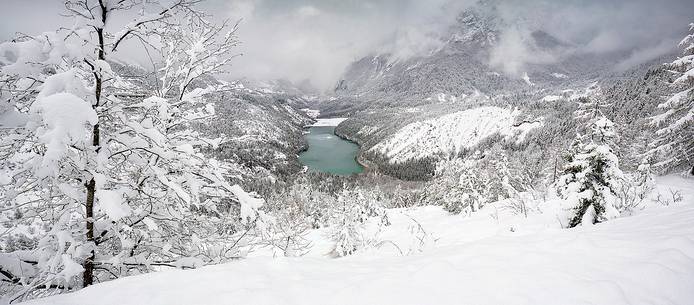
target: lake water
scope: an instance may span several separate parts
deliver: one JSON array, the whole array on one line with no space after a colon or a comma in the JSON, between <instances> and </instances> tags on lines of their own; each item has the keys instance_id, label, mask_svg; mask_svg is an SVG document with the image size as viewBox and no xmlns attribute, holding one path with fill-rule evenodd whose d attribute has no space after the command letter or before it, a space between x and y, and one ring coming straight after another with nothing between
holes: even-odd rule
<instances>
[{"instance_id":1,"label":"lake water","mask_svg":"<svg viewBox=\"0 0 694 305\"><path fill-rule=\"evenodd\" d=\"M342 139L334 134L335 126L314 126L309 129L309 133L305 135L309 146L308 150L300 154L299 158L300 162L308 167L310 171L324 172L339 175L348 175L362 172L363 168L356 160L359 150L359 146L352 142Z\"/></svg>"}]
</instances>

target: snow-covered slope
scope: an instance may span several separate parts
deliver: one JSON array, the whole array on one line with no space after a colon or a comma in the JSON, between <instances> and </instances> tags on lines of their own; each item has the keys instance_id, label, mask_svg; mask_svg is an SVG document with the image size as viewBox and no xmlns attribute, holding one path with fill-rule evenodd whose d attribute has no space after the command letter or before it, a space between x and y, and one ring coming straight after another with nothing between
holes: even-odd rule
<instances>
[{"instance_id":1,"label":"snow-covered slope","mask_svg":"<svg viewBox=\"0 0 694 305\"><path fill-rule=\"evenodd\" d=\"M311 126L318 127L332 126L336 126L343 122L344 121L348 119L346 118L325 118L321 119L317 119L316 122L311 125Z\"/></svg>"},{"instance_id":2,"label":"snow-covered slope","mask_svg":"<svg viewBox=\"0 0 694 305\"><path fill-rule=\"evenodd\" d=\"M389 210L392 225L386 228L381 237L393 243L383 243L380 248L339 259L330 259L324 255L329 244L321 231L313 231L309 238L314 241L314 250L305 257L293 258L254 257L236 262L193 270L175 270L130 277L100 284L72 293L31 301L25 304L81 305L184 304L399 304L627 304L690 304L694 297L694 230L694 185L691 181L676 177L659 178L658 191L681 190L685 200L675 207L652 207L633 216L614 220L599 225L561 230L550 215L506 216L491 209L476 214L469 218L449 215L438 207ZM402 257L399 251L408 252L406 241L418 228L425 230L429 245ZM396 250L393 244L399 244L400 250Z\"/></svg>"},{"instance_id":3,"label":"snow-covered slope","mask_svg":"<svg viewBox=\"0 0 694 305\"><path fill-rule=\"evenodd\" d=\"M296 155L307 145L302 136L303 127L311 122L311 118L300 110L312 102L313 97L305 95L301 90L284 81L271 81L260 83L247 80L241 80L229 82L218 80L210 76L195 81L192 88L206 88L207 86L224 84L226 88L220 92L206 96L206 102L214 103L217 116L200 127L214 138L224 133L225 140L214 154L215 158L227 160L244 165L242 172L255 176L266 177L271 175L281 177L298 172L301 168ZM142 94L155 89L156 80L148 72L137 66L113 63L114 69L118 74L123 75L130 90ZM139 77L139 75L148 75L148 77Z\"/></svg>"},{"instance_id":4,"label":"snow-covered slope","mask_svg":"<svg viewBox=\"0 0 694 305\"><path fill-rule=\"evenodd\" d=\"M462 149L474 147L482 140L497 133L506 137L516 137L517 141L521 141L529 130L542 126L540 121L515 124L519 111L506 108L494 107L479 107L446 115L432 119L407 125L391 137L375 146L370 151L382 153L391 161L398 162L442 155L458 154Z\"/></svg>"},{"instance_id":5,"label":"snow-covered slope","mask_svg":"<svg viewBox=\"0 0 694 305\"><path fill-rule=\"evenodd\" d=\"M223 93L212 96L208 99L214 102L217 113L217 117L209 123L208 129L213 133L223 133L226 139L215 153L216 158L232 160L245 166L252 175L258 178L273 176L280 179L297 172L301 169L297 154L307 145L302 135L303 127L311 123L312 119L302 110L310 100L305 97L271 91L266 88L253 88L239 82L229 83L229 89Z\"/></svg>"}]
</instances>

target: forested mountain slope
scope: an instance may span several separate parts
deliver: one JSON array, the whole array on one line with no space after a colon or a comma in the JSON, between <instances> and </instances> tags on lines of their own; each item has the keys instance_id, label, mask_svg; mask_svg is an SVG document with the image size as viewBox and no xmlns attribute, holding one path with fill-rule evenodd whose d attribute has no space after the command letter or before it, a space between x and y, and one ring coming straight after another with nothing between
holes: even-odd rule
<instances>
[{"instance_id":1,"label":"forested mountain slope","mask_svg":"<svg viewBox=\"0 0 694 305\"><path fill-rule=\"evenodd\" d=\"M214 137L223 136L219 146L209 153L218 158L240 164L243 177L258 179L283 179L298 172L301 168L296 155L307 146L302 134L303 128L313 120L301 110L313 104L315 97L309 96L288 81L272 81L260 82L248 80L241 80L230 82L221 81L211 77L206 77L195 82L190 89L203 89L211 85L223 86L224 90L205 95L206 101L214 105L217 116L214 120L199 125L200 129ZM155 90L156 82L155 74L138 66L114 62L114 68L130 85L130 94L143 94L149 90Z\"/></svg>"},{"instance_id":2,"label":"forested mountain slope","mask_svg":"<svg viewBox=\"0 0 694 305\"><path fill-rule=\"evenodd\" d=\"M649 118L659 113L657 107L673 90L668 84L672 80L663 64L672 60L676 54L662 56L625 70L620 64L630 54L621 52L591 54L573 51L570 45L540 30L531 33L525 43L527 48L539 54L554 54L553 60L529 62L511 74L495 63L502 30L509 26L497 10L498 1L481 1L460 14L448 33L449 37L442 46L429 54L406 59L391 58L389 53L366 57L353 63L336 86L336 98L319 104L325 115L345 114L352 118L337 127L338 134L361 143L364 152L361 157L389 173L408 179L430 177L437 159L463 156L474 151L477 144L487 148L498 142L511 152L536 155L534 163L544 163L547 168L560 166L563 154L578 131L573 115L587 99L598 101L605 116L618 123L621 143L631 143L617 148L626 168L635 169L645 159L642 154L656 129L648 124ZM466 136L455 128L448 132L431 134L423 138L411 132L416 124L426 125L452 113L465 111L482 106L492 106L504 108L517 114L512 122L514 126L534 122L538 124L519 141L491 135L484 140L466 143L467 150L461 150L459 145L436 144L464 141ZM415 152L416 158L394 159L393 150L416 150L415 146L397 148L399 134L402 139L420 146L444 145L445 147ZM485 129L484 125L469 127ZM433 130L447 127L433 126ZM455 124L466 124L463 120Z\"/></svg>"}]
</instances>

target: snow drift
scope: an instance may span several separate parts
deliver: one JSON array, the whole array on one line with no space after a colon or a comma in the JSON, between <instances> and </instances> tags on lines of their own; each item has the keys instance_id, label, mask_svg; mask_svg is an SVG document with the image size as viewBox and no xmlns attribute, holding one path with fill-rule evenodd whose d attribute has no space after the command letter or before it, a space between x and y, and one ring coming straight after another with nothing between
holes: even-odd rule
<instances>
[{"instance_id":1,"label":"snow drift","mask_svg":"<svg viewBox=\"0 0 694 305\"><path fill-rule=\"evenodd\" d=\"M27 302L33 305L128 304L322 304L596 304L690 304L694 297L694 228L694 187L690 180L668 177L660 179L659 192L681 189L685 200L677 206L650 208L634 216L617 219L601 224L561 230L549 215L494 217L482 211L470 217L451 216L438 207L422 207L411 209L393 209L388 212L392 223L382 234L382 238L403 246L414 221L426 229L434 244L404 257L388 245L339 259L330 259L324 255L330 245L319 230L312 232L313 250L305 257L292 258L264 256L254 257L231 263L192 270L175 270L134 276L99 284L76 292Z\"/></svg>"}]
</instances>

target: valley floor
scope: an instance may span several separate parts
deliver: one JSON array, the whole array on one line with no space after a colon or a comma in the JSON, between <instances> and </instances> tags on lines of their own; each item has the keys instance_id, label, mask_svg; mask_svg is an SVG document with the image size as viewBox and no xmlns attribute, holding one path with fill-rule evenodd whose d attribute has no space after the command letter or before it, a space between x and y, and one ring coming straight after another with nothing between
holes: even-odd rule
<instances>
[{"instance_id":1,"label":"valley floor","mask_svg":"<svg viewBox=\"0 0 694 305\"><path fill-rule=\"evenodd\" d=\"M32 301L27 304L152 304L395 304L692 304L694 297L694 181L672 176L659 179L658 192L668 195L670 189L682 189L684 201L667 207L655 205L629 216L597 225L572 229L561 229L555 217L537 213L526 217L500 212L497 207L483 210L469 217L450 215L437 207L421 207L409 209L393 209L388 212L391 223L378 234L379 245L348 257L335 259L325 256L332 246L321 230L312 231L308 237L313 243L313 249L303 257L287 258L260 252L253 257L236 262L193 270L175 270L135 276L100 284L73 293Z\"/></svg>"}]
</instances>

